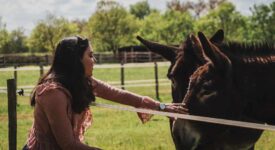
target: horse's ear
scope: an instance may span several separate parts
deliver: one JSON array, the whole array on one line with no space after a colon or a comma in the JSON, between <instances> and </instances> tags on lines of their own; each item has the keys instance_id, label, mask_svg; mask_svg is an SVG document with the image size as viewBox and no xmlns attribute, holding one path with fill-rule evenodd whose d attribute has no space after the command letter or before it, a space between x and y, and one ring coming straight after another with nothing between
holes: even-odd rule
<instances>
[{"instance_id":1,"label":"horse's ear","mask_svg":"<svg viewBox=\"0 0 275 150\"><path fill-rule=\"evenodd\" d=\"M226 65L231 65L231 62L227 56L218 49L215 45L210 42L202 32L199 32L198 35L199 38L203 48L205 54L211 61L215 66L224 68L228 66Z\"/></svg>"},{"instance_id":2,"label":"horse's ear","mask_svg":"<svg viewBox=\"0 0 275 150\"><path fill-rule=\"evenodd\" d=\"M193 49L193 51L196 57L199 61L200 65L205 64L207 61L207 57L206 59L205 55L203 51L203 48L201 44L201 43L197 37L192 34L187 38L191 38L190 39Z\"/></svg>"},{"instance_id":3,"label":"horse's ear","mask_svg":"<svg viewBox=\"0 0 275 150\"><path fill-rule=\"evenodd\" d=\"M147 47L148 49L149 50L158 54L162 56L166 59L172 62L173 61L175 60L176 56L176 52L179 51L179 48L171 46L164 45L154 42L149 41L144 39L139 36L137 36L137 39Z\"/></svg>"},{"instance_id":4,"label":"horse's ear","mask_svg":"<svg viewBox=\"0 0 275 150\"><path fill-rule=\"evenodd\" d=\"M224 39L224 31L221 29L220 29L211 37L210 41L213 43L222 43Z\"/></svg>"}]
</instances>

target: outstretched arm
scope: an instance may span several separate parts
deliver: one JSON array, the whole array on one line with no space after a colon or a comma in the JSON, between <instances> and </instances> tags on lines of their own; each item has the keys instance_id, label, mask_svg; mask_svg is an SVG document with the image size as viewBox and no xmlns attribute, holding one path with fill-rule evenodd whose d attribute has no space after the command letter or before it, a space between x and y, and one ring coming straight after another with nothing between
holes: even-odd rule
<instances>
[{"instance_id":1,"label":"outstretched arm","mask_svg":"<svg viewBox=\"0 0 275 150\"><path fill-rule=\"evenodd\" d=\"M157 101L151 98L146 96L142 96L128 91L119 89L101 81L94 78L92 78L92 82L93 86L94 94L99 97L106 99L123 104L129 105L131 106L138 107L147 108L155 110L159 110L160 102ZM171 112L183 113L187 113L188 110L181 105L173 104L168 104L170 105L166 105L166 107L164 110L164 111Z\"/></svg>"},{"instance_id":2,"label":"outstretched arm","mask_svg":"<svg viewBox=\"0 0 275 150\"><path fill-rule=\"evenodd\" d=\"M96 96L109 100L123 104L132 106L137 107L144 107L152 109L158 109L159 105L159 102L152 99L148 97L142 96L128 91L119 89L101 81L94 78L92 78L93 90L93 91L95 95Z\"/></svg>"}]
</instances>

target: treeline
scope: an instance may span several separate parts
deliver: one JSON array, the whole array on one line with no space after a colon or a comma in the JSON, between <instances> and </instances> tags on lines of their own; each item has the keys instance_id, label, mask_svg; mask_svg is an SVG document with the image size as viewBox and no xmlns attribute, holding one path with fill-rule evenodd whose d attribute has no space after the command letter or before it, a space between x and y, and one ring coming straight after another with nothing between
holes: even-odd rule
<instances>
[{"instance_id":1,"label":"treeline","mask_svg":"<svg viewBox=\"0 0 275 150\"><path fill-rule=\"evenodd\" d=\"M227 40L242 41L257 41L274 42L275 36L275 2L268 4L255 5L249 10L252 12L250 16L245 16L238 12L234 4L226 0L209 0L206 2L202 0L195 2L189 1L181 2L178 0L173 0L167 3L167 9L164 11L152 9L147 1L142 1L132 5L127 9L117 2L100 0L97 4L96 11L92 14L88 20L76 20L70 21L66 18L49 14L44 19L39 21L28 36L24 35L24 28L19 28L10 32L6 28L6 24L0 20L0 54L30 52L30 53L43 52L50 52L54 49L57 42L62 38L66 36L76 35L81 35L89 38L92 42L93 48L96 52L109 51L115 53L119 47L139 44L135 38L138 34L148 39L168 44L177 44L184 39L186 35L192 32L202 31L208 35L210 35L220 28L224 29Z\"/></svg>"}]
</instances>

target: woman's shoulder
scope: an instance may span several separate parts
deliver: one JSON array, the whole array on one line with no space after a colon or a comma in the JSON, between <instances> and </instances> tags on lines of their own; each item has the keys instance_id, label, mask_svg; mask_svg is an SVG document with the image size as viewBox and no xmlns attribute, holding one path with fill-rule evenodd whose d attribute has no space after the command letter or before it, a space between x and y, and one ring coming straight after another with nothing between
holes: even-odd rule
<instances>
[{"instance_id":1,"label":"woman's shoulder","mask_svg":"<svg viewBox=\"0 0 275 150\"><path fill-rule=\"evenodd\" d=\"M71 97L71 95L69 91L63 86L60 83L53 81L49 82L45 82L41 84L38 85L35 90L36 96L41 96L47 94L47 95L50 94L61 94L65 95L69 97Z\"/></svg>"}]
</instances>

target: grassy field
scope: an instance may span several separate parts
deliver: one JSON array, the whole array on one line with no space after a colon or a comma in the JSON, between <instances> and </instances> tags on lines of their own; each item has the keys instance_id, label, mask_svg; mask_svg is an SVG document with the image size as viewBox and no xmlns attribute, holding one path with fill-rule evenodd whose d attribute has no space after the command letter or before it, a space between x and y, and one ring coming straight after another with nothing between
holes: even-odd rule
<instances>
[{"instance_id":1,"label":"grassy field","mask_svg":"<svg viewBox=\"0 0 275 150\"><path fill-rule=\"evenodd\" d=\"M175 149L169 132L168 118L155 115L149 123L143 124L139 121L135 113L100 108L92 106L91 109L94 115L94 122L91 128L88 129L85 142L90 145L100 147L109 150L154 150L168 150ZM33 119L33 111L29 104L29 97L18 97L17 116L17 148L20 150L25 143L29 128L31 127ZM7 98L6 94L0 94L0 150L4 150L8 149L8 125ZM135 80L154 79L154 72L153 68L125 68L125 80ZM120 81L120 68L112 69L99 69L99 68L94 71L94 76L105 81ZM275 149L275 132L265 132L256 145L256 150L271 150ZM18 86L29 85L34 85L39 77L39 71L18 71ZM154 87L132 87L126 89L143 95L147 95L154 98L155 96L155 91ZM170 90L170 85L160 87L160 100L169 102L171 101ZM0 87L6 86L6 79L13 77L13 72L0 72ZM165 78L167 69L167 67L159 67L159 78ZM101 99L97 99L98 102L103 103L112 103Z\"/></svg>"}]
</instances>

